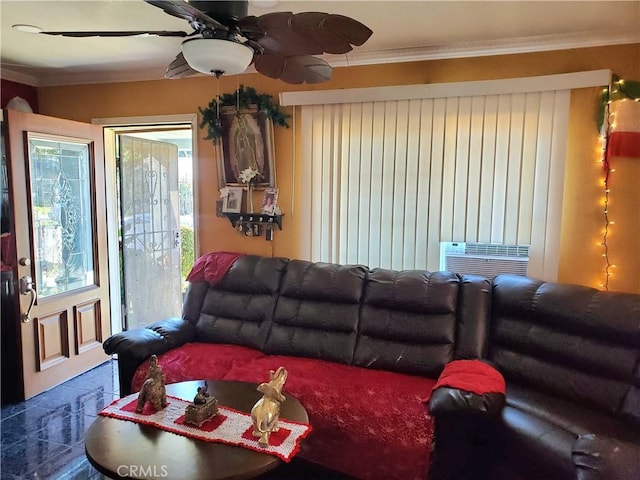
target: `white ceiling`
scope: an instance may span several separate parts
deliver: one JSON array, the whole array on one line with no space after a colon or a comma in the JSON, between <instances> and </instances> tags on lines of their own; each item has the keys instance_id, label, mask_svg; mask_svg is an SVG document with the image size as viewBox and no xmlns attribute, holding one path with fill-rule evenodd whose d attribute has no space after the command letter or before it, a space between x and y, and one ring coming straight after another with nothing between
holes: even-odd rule
<instances>
[{"instance_id":1,"label":"white ceiling","mask_svg":"<svg viewBox=\"0 0 640 480\"><path fill-rule=\"evenodd\" d=\"M260 0L252 0L249 6L249 14L258 15L276 11L321 11L345 15L360 21L373 30L373 35L365 44L346 55L323 57L335 66L512 53L640 42L640 1L412 1L406 0L384 1L299 1L279 0L274 7L264 8ZM6 79L37 86L156 79L161 79L165 69L180 50L181 38L65 38L24 33L11 28L15 24L31 24L46 30L191 30L186 21L169 15L141 0L12 1L0 0L1 56L0 74Z\"/></svg>"}]
</instances>

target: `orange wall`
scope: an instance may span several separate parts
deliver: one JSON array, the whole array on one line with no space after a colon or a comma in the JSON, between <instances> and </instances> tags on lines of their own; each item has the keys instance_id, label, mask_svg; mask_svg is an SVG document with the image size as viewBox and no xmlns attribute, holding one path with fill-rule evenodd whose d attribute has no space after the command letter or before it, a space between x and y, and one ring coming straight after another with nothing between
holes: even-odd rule
<instances>
[{"instance_id":1,"label":"orange wall","mask_svg":"<svg viewBox=\"0 0 640 480\"><path fill-rule=\"evenodd\" d=\"M205 106L217 93L234 92L241 83L277 97L281 91L313 90L427 83L440 83L543 75L609 68L623 78L640 81L640 44L538 53L336 68L331 82L317 85L290 85L255 74L220 78L197 77L184 79L39 88L40 112L46 115L85 121L95 118L194 113L199 106ZM565 180L559 281L597 287L604 281L604 265L599 240L604 221L600 201L603 192L599 183L602 173L597 163L597 139L596 120L600 88L574 90L571 101L570 124ZM280 206L285 214L283 232L277 232L273 243L257 238L245 238L233 232L228 220L215 217L218 182L212 142L201 139L205 134L199 131L198 148L198 166L199 244L201 253L213 250L226 250L299 258L300 217L303 213L298 205L302 188L299 177L294 181L293 155L293 129L276 128L276 164ZM640 199L640 159L614 159L615 172L611 182L610 216L616 223L610 227L610 262L617 265L610 278L609 289L640 293Z\"/></svg>"}]
</instances>

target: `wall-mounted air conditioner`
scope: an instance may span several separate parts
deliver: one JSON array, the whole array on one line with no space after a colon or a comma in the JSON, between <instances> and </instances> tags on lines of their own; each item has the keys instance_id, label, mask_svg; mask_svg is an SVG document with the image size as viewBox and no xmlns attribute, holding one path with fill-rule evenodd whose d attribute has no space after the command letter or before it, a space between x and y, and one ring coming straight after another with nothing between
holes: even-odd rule
<instances>
[{"instance_id":1,"label":"wall-mounted air conditioner","mask_svg":"<svg viewBox=\"0 0 640 480\"><path fill-rule=\"evenodd\" d=\"M482 275L491 279L497 275L505 273L527 276L529 259L529 245L509 245L463 242L440 242L440 269L462 274L475 274Z\"/></svg>"}]
</instances>

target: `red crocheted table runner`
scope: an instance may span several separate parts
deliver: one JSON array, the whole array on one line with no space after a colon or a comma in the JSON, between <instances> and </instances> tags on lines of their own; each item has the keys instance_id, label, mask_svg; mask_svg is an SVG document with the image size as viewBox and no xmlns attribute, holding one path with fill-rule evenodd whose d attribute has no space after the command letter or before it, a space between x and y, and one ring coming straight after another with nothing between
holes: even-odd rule
<instances>
[{"instance_id":1,"label":"red crocheted table runner","mask_svg":"<svg viewBox=\"0 0 640 480\"><path fill-rule=\"evenodd\" d=\"M458 360L447 363L444 368L437 382L431 390L435 390L440 387L449 387L475 393L479 395L490 393L505 393L505 381L502 375L494 368L486 363L476 360Z\"/></svg>"},{"instance_id":2,"label":"red crocheted table runner","mask_svg":"<svg viewBox=\"0 0 640 480\"><path fill-rule=\"evenodd\" d=\"M229 407L219 406L219 414L204 423L199 427L184 423L184 416L185 408L191 402L175 397L167 396L168 405L164 410L156 411L148 402L140 414L135 412L138 394L135 393L113 402L99 413L101 415L153 426L172 433L205 441L223 443L247 448L264 453L275 455L287 463L298 452L300 441L308 435L312 429L311 425L280 419L279 424L279 431L271 434L268 447L261 447L256 439L252 434L253 426L250 414L235 410Z\"/></svg>"}]
</instances>

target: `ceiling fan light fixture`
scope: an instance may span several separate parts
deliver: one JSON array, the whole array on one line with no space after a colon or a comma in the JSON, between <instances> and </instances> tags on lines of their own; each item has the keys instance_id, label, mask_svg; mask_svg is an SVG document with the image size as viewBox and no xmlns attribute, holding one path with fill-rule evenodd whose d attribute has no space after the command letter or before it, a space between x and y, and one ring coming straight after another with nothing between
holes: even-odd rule
<instances>
[{"instance_id":1,"label":"ceiling fan light fixture","mask_svg":"<svg viewBox=\"0 0 640 480\"><path fill-rule=\"evenodd\" d=\"M229 75L234 75L244 72L252 62L254 51L249 47L237 42L222 39L202 38L186 39L182 44L182 51L185 59L191 68L205 74L212 74L218 76L222 74Z\"/></svg>"}]
</instances>

